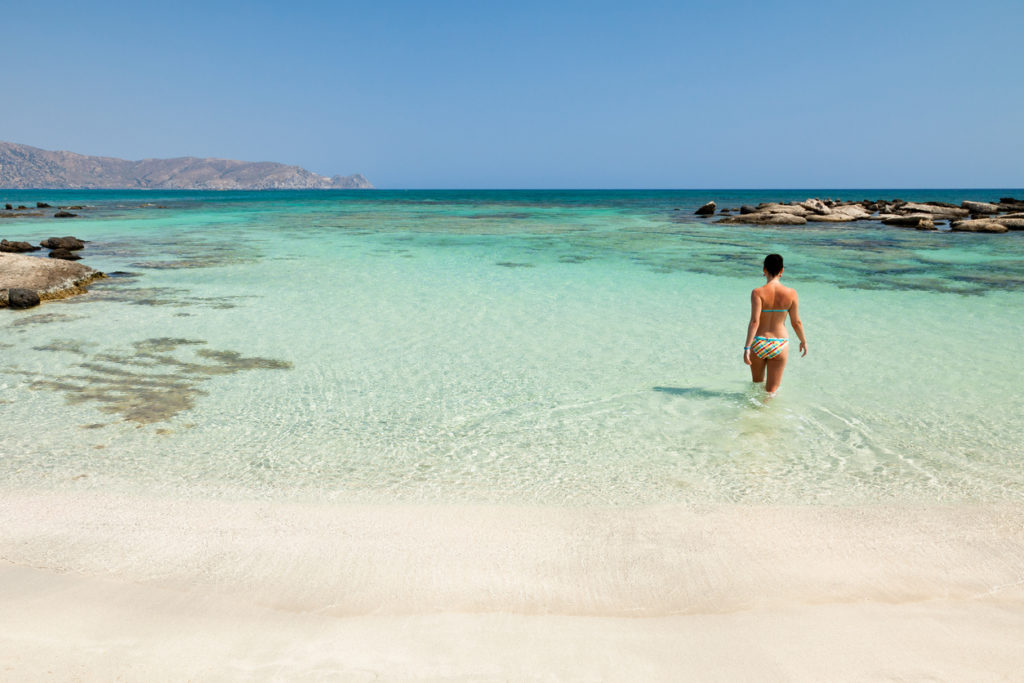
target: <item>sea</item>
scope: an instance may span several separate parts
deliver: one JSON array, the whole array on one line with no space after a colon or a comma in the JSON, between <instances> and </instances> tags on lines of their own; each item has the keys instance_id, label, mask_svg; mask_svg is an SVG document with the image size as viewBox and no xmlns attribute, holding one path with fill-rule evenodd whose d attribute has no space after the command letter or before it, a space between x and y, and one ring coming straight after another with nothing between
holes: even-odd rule
<instances>
[{"instance_id":1,"label":"sea","mask_svg":"<svg viewBox=\"0 0 1024 683\"><path fill-rule=\"evenodd\" d=\"M82 262L109 275L86 294L23 311L0 310L0 492L100 492L188 499L347 503L473 503L538 506L959 504L1020 502L1024 496L1024 232L980 234L909 230L868 222L790 226L720 225L693 215L709 199L723 207L814 198L952 201L1024 197L1024 190L831 190L473 191L0 191L0 203L81 206L75 219L3 218L0 237L33 241L70 234L88 241ZM785 257L784 283L797 289L810 352L801 358L793 347L778 396L769 401L741 360L752 288L762 285L761 260L773 251Z\"/></svg>"}]
</instances>

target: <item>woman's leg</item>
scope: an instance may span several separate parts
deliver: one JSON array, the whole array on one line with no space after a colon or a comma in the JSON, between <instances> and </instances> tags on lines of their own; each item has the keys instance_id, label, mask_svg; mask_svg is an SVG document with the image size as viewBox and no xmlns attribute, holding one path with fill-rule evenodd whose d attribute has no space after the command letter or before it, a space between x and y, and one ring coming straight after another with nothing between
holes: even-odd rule
<instances>
[{"instance_id":1,"label":"woman's leg","mask_svg":"<svg viewBox=\"0 0 1024 683\"><path fill-rule=\"evenodd\" d=\"M750 357L751 363L750 367L752 375L752 381L755 383L759 383L765 381L765 373L766 361L758 357L752 352Z\"/></svg>"},{"instance_id":2,"label":"woman's leg","mask_svg":"<svg viewBox=\"0 0 1024 683\"><path fill-rule=\"evenodd\" d=\"M767 374L766 391L770 394L774 394L780 387L782 377L788 357L788 352L789 344L787 343L781 353L776 357L765 362L767 366Z\"/></svg>"}]
</instances>

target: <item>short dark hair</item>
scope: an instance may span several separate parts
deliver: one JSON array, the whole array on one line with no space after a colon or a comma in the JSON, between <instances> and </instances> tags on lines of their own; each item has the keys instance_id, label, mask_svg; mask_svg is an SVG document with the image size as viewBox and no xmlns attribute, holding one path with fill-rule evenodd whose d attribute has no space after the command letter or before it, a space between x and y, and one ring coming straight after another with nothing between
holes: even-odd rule
<instances>
[{"instance_id":1,"label":"short dark hair","mask_svg":"<svg viewBox=\"0 0 1024 683\"><path fill-rule=\"evenodd\" d=\"M783 257L778 254L769 254L764 261L764 270L773 277L779 274L783 269Z\"/></svg>"}]
</instances>

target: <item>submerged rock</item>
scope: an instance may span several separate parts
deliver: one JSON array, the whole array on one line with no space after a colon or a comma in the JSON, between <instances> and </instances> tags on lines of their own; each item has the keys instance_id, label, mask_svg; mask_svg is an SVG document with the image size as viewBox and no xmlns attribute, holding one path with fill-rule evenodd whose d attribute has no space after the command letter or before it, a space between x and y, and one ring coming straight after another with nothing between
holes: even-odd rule
<instances>
[{"instance_id":1,"label":"submerged rock","mask_svg":"<svg viewBox=\"0 0 1024 683\"><path fill-rule=\"evenodd\" d=\"M50 204L43 202L36 202L36 208L52 208Z\"/></svg>"},{"instance_id":2,"label":"submerged rock","mask_svg":"<svg viewBox=\"0 0 1024 683\"><path fill-rule=\"evenodd\" d=\"M56 218L62 218L77 217L77 214L67 211L62 210L55 213L54 216Z\"/></svg>"},{"instance_id":3,"label":"submerged rock","mask_svg":"<svg viewBox=\"0 0 1024 683\"><path fill-rule=\"evenodd\" d=\"M695 211L695 215L704 216L709 216L714 214L716 209L716 204L713 200L705 204L699 208Z\"/></svg>"},{"instance_id":4,"label":"submerged rock","mask_svg":"<svg viewBox=\"0 0 1024 683\"><path fill-rule=\"evenodd\" d=\"M80 256L67 249L61 248L51 250L49 258L61 259L70 261L81 260Z\"/></svg>"}]
</instances>

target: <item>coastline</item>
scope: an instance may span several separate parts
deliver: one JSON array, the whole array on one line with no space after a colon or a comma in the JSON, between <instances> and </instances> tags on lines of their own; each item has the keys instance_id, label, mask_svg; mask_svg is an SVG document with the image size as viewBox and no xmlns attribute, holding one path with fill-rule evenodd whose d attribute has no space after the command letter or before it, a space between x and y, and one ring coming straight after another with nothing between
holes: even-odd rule
<instances>
[{"instance_id":1,"label":"coastline","mask_svg":"<svg viewBox=\"0 0 1024 683\"><path fill-rule=\"evenodd\" d=\"M785 680L890 678L996 679L1024 666L1024 654L1012 646L1024 637L1024 589L1018 562L1024 554L1024 505L901 506L656 506L621 508L580 508L455 505L322 505L132 498L90 493L11 493L0 505L6 524L0 538L3 603L0 655L12 675L30 679L45 671L92 680L155 673L161 679L336 675L351 679L398 679L614 678L639 669L651 680L670 680L689 664L691 674L714 681L747 676Z\"/></svg>"}]
</instances>

